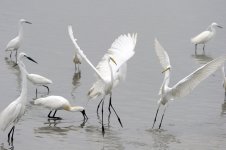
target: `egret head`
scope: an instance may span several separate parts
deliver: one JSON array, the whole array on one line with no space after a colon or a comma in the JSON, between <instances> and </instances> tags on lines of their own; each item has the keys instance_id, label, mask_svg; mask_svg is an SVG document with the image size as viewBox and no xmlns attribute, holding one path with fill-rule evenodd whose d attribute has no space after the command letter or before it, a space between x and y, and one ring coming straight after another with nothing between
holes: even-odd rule
<instances>
[{"instance_id":1,"label":"egret head","mask_svg":"<svg viewBox=\"0 0 226 150\"><path fill-rule=\"evenodd\" d=\"M171 69L170 65L169 67L167 67L164 71L163 69L162 73L166 72L166 71Z\"/></svg>"},{"instance_id":2,"label":"egret head","mask_svg":"<svg viewBox=\"0 0 226 150\"><path fill-rule=\"evenodd\" d=\"M22 24L23 23L33 24L32 23L24 19L20 19L20 23Z\"/></svg>"},{"instance_id":3,"label":"egret head","mask_svg":"<svg viewBox=\"0 0 226 150\"><path fill-rule=\"evenodd\" d=\"M215 22L214 22L210 25L213 27L223 28L223 27L219 25Z\"/></svg>"},{"instance_id":4,"label":"egret head","mask_svg":"<svg viewBox=\"0 0 226 150\"><path fill-rule=\"evenodd\" d=\"M18 57L18 61L19 59L20 61L24 58L28 58L27 59L34 62L35 63L37 63L35 60L28 56L27 55L26 53L22 52L21 52Z\"/></svg>"}]
</instances>

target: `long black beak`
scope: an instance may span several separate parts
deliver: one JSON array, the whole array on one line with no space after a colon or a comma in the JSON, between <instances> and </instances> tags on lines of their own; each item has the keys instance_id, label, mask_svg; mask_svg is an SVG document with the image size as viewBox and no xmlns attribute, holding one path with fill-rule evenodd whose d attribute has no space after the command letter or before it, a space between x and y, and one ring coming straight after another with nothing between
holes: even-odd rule
<instances>
[{"instance_id":1,"label":"long black beak","mask_svg":"<svg viewBox=\"0 0 226 150\"><path fill-rule=\"evenodd\" d=\"M81 112L84 118L84 120L88 120L88 118L85 112L85 110L81 111Z\"/></svg>"},{"instance_id":2,"label":"long black beak","mask_svg":"<svg viewBox=\"0 0 226 150\"><path fill-rule=\"evenodd\" d=\"M31 22L27 21L25 21L25 23L32 24Z\"/></svg>"},{"instance_id":3,"label":"long black beak","mask_svg":"<svg viewBox=\"0 0 226 150\"><path fill-rule=\"evenodd\" d=\"M222 28L224 27L217 25L217 27Z\"/></svg>"},{"instance_id":4,"label":"long black beak","mask_svg":"<svg viewBox=\"0 0 226 150\"><path fill-rule=\"evenodd\" d=\"M32 61L37 64L38 64L35 60L30 57L26 56L26 58L30 60L31 61Z\"/></svg>"}]
</instances>

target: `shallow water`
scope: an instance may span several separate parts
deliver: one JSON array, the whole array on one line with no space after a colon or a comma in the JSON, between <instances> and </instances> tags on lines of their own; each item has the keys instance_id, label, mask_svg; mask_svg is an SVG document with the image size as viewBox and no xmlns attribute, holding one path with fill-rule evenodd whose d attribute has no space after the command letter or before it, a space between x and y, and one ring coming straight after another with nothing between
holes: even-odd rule
<instances>
[{"instance_id":1,"label":"shallow water","mask_svg":"<svg viewBox=\"0 0 226 150\"><path fill-rule=\"evenodd\" d=\"M28 102L26 113L16 127L14 145L14 150L25 149L44 149L91 149L102 150L115 149L119 150L144 149L179 149L226 149L226 104L224 90L222 86L222 76L219 70L198 86L190 95L169 104L161 130L151 129L156 109L157 109L158 91L163 79L159 62L154 50L154 38L157 37L168 53L171 59L172 70L171 86L203 64L225 53L226 43L225 28L217 30L217 34L214 40L207 44L205 53L203 55L201 45L196 56L194 52L194 46L190 42L190 38L207 28L210 23L214 21L225 27L226 23L225 19L226 13L224 1L180 1L175 0L167 2L159 1L99 1L48 1L40 0L35 2L23 0L15 2L6 0L1 0L0 5L0 48L0 89L1 101L0 110L2 110L20 94L20 73L8 58L9 54L4 51L6 45L17 33L17 23L20 18L24 18L32 22L32 25L24 25L24 41L20 51L24 51L39 63L37 65L28 61L25 62L28 72L42 75L52 79L54 83L50 85L51 95L60 95L70 100L73 104L85 106L89 120L83 127L81 113L73 113L60 111L56 114L64 119L59 121L47 120L48 109L33 105L33 99L35 95L35 87L29 83ZM80 66L81 74L75 73L74 66L72 61L74 53L72 44L67 33L67 26L72 24L79 45L94 64L97 64L116 37L123 33L138 32L138 39L134 57L128 63L127 80L113 90L113 103L122 120L123 128L118 124L116 117L112 114L111 121L108 128L107 117L108 113L106 100L104 120L106 127L106 133L103 139L101 132L101 125L96 114L96 107L100 99L87 102L87 91L95 80L93 71L85 62ZM8 129L5 133L1 133L1 149L8 149L7 137ZM39 87L39 96L45 96L46 88ZM158 118L156 125L158 125L160 118Z\"/></svg>"}]
</instances>

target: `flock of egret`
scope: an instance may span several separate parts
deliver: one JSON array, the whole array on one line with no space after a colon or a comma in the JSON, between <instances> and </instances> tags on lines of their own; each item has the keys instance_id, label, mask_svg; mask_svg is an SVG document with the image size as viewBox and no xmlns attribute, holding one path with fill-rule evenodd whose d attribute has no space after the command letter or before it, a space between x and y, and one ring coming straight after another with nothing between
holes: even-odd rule
<instances>
[{"instance_id":1,"label":"flock of egret","mask_svg":"<svg viewBox=\"0 0 226 150\"><path fill-rule=\"evenodd\" d=\"M75 69L79 69L79 65L84 59L97 75L97 78L91 87L88 92L88 99L94 99L100 96L101 99L97 107L97 115L100 106L102 107L101 111L102 119L102 134L104 135L105 132L103 120L103 108L106 96L109 95L109 103L108 107L109 115L110 117L112 109L118 119L120 125L123 127L123 124L112 103L112 89L116 87L119 83L121 81L125 79L127 70L127 62L135 53L134 49L135 49L137 38L137 34L133 34L121 35L115 40L95 68L77 43L77 39L74 37L72 27L68 25L68 34L75 48L75 53L74 57ZM226 59L226 55L215 59L202 66L181 80L173 86L169 87L170 74L171 70L170 60L166 51L155 38L155 51L159 59L161 65L163 69L164 79L159 91L160 97L152 128L154 127L156 121L160 106L163 105L164 109L158 129L160 129L169 100L172 100L186 96L198 85L220 67L222 66L223 77L224 75L224 69L223 64ZM37 74L29 74L22 60L26 58L36 63L36 61L22 52L17 56L17 52L21 44L23 37L23 28L22 24L25 23L32 24L24 19L19 20L19 34L7 44L6 51L10 51L10 59L13 51L16 51L15 58L21 72L22 84L20 96L6 107L0 114L0 129L4 131L10 126L12 126L8 134L8 142L13 143L13 137L16 124L24 114L27 101L27 79L35 85L38 86L43 86L47 88L49 94L48 84L52 84L51 80ZM88 118L85 112L85 108L81 106L72 106L67 99L60 96L49 96L41 98L38 98L37 93L37 87L36 90L36 96L34 104L43 106L50 110L48 117L54 119L62 119L59 117L54 116L58 110L64 110L74 112L81 112L85 123L88 119ZM195 44L195 52L197 49L197 44L204 44L203 51L207 42L212 39L215 34L215 27L221 27L216 23L212 23L208 29L190 40ZM226 85L224 81L224 88Z\"/></svg>"}]
</instances>

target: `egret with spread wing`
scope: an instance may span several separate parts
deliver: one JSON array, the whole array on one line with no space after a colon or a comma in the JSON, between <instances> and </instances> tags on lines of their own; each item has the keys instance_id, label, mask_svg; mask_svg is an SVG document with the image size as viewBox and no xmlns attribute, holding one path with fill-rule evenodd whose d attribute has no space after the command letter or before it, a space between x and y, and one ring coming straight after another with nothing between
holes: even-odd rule
<instances>
[{"instance_id":1,"label":"egret with spread wing","mask_svg":"<svg viewBox=\"0 0 226 150\"><path fill-rule=\"evenodd\" d=\"M103 57L96 67L93 66L93 65L86 56L80 48L77 43L76 40L73 35L72 27L68 26L69 35L82 58L87 62L96 73L98 77L96 81L89 90L88 95L90 99L94 99L98 97L99 96L103 96L103 97L98 105L97 112L100 105L101 103L102 105L102 132L104 136L105 130L104 132L103 117L103 110L104 100L106 96L106 95L110 95L109 105L108 110L109 108L109 113L111 113L111 108L112 108L117 117L120 124L122 127L122 125L121 121L114 108L112 105L112 90L121 80L125 78L126 72L126 62L133 56L135 52L134 49L136 44L137 34L120 35L113 43L111 47Z\"/></svg>"},{"instance_id":2,"label":"egret with spread wing","mask_svg":"<svg viewBox=\"0 0 226 150\"><path fill-rule=\"evenodd\" d=\"M222 66L225 60L226 60L226 56L222 56L211 61L200 67L196 70L181 80L172 87L169 87L169 84L171 67L168 54L160 44L156 38L155 41L155 50L163 69L163 73L165 73L164 81L163 82L159 92L160 98L158 102L158 107L155 116L154 122L152 128L154 127L159 109L162 104L164 107L164 111L162 115L160 125L159 123L159 128L160 130L163 119L168 103L169 100L174 100L174 99L183 97L187 95L197 86L204 80L213 73L221 66Z\"/></svg>"}]
</instances>

